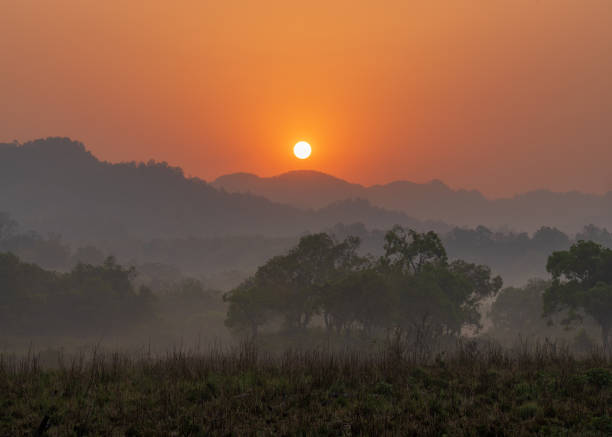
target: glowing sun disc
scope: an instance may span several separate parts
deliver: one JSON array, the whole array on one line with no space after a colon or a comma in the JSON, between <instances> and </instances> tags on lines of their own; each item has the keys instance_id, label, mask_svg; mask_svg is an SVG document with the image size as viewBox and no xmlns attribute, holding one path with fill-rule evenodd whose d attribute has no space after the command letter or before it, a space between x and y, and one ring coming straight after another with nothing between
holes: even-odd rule
<instances>
[{"instance_id":1,"label":"glowing sun disc","mask_svg":"<svg viewBox=\"0 0 612 437\"><path fill-rule=\"evenodd\" d=\"M293 149L294 155L299 159L307 159L311 154L311 148L310 144L304 141L299 141L301 142L296 143Z\"/></svg>"}]
</instances>

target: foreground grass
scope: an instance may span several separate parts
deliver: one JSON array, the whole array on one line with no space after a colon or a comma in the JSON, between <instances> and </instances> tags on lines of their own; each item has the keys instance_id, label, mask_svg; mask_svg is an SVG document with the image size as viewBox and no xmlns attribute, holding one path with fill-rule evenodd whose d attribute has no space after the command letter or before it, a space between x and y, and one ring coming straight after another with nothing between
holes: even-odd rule
<instances>
[{"instance_id":1,"label":"foreground grass","mask_svg":"<svg viewBox=\"0 0 612 437\"><path fill-rule=\"evenodd\" d=\"M578 361L567 354L545 349L513 354L494 348L461 347L449 356L441 355L427 362L416 362L404 351L392 349L373 354L335 353L320 351L286 353L278 356L262 356L252 347L247 346L231 352L212 351L206 354L173 353L159 358L131 358L122 354L95 355L87 359L71 360L54 370L40 368L35 357L20 360L0 358L0 435L194 435L489 435L493 436L540 435L612 435L612 362L600 355Z\"/></svg>"}]
</instances>

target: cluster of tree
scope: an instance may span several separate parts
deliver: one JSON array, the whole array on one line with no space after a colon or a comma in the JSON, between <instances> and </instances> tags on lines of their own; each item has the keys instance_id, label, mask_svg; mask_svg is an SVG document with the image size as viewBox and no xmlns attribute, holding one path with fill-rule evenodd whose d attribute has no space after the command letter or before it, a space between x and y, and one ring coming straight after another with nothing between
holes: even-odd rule
<instances>
[{"instance_id":1,"label":"cluster of tree","mask_svg":"<svg viewBox=\"0 0 612 437\"><path fill-rule=\"evenodd\" d=\"M612 234L605 228L600 228L596 226L591 224L584 227L582 231L577 234L575 240L578 241L592 241L601 245L608 248L612 248Z\"/></svg>"},{"instance_id":2,"label":"cluster of tree","mask_svg":"<svg viewBox=\"0 0 612 437\"><path fill-rule=\"evenodd\" d=\"M73 252L69 244L56 234L50 234L45 237L35 231L22 231L19 225L7 212L0 212L0 252L11 252L23 260L40 266L47 269L62 271L68 271L80 262L87 264L100 264L107 258L100 250L93 246L89 245L79 248Z\"/></svg>"},{"instance_id":3,"label":"cluster of tree","mask_svg":"<svg viewBox=\"0 0 612 437\"><path fill-rule=\"evenodd\" d=\"M508 283L513 285L526 283L530 279L536 277L544 277L546 273L545 267L547 258L552 252L569 248L571 244L571 237L557 229L546 226L541 227L531 236L525 232L499 231L493 231L483 226L479 226L473 229L457 228L444 235L443 240L450 256L478 263L486 263Z\"/></svg>"},{"instance_id":4,"label":"cluster of tree","mask_svg":"<svg viewBox=\"0 0 612 437\"><path fill-rule=\"evenodd\" d=\"M563 312L568 316L563 320L564 324L570 325L576 321L581 321L584 315L589 316L597 322L601 329L601 338L604 345L608 346L612 325L612 250L592 241L585 241L581 240L572 246L569 250L555 252L548 258L547 269L552 276L552 284L546 291L544 295L544 314L548 315Z\"/></svg>"},{"instance_id":5,"label":"cluster of tree","mask_svg":"<svg viewBox=\"0 0 612 437\"><path fill-rule=\"evenodd\" d=\"M555 228L543 226L531 235L525 232L515 232L508 230L492 230L484 226L473 228L456 228L440 235L447 252L449 259L461 259L478 264L486 264L496 273L502 276L505 283L516 286L524 284L533 278L547 277L546 262L552 252L569 249L571 244L581 240L597 242L605 247L612 248L612 235L607 229L588 224L575 236L568 235ZM329 231L338 238L343 238L348 235L355 235L361 239L363 251L382 256L382 245L385 233L377 230L368 230L361 224L347 225L338 224Z\"/></svg>"},{"instance_id":6,"label":"cluster of tree","mask_svg":"<svg viewBox=\"0 0 612 437\"><path fill-rule=\"evenodd\" d=\"M543 295L551 282L543 279L532 279L523 287L509 287L502 289L492 304L488 315L493 326L488 330L488 334L504 342L510 342L516 340L517 336L526 338L533 337L553 337L554 332L543 317Z\"/></svg>"},{"instance_id":7,"label":"cluster of tree","mask_svg":"<svg viewBox=\"0 0 612 437\"><path fill-rule=\"evenodd\" d=\"M547 268L553 279L548 280L538 279L530 280L525 287L509 287L501 291L492 305L489 314L492 324L489 334L500 340L511 341L520 335L526 338L562 338L574 343L579 349L587 350L599 331L601 341L605 347L609 344L610 332L612 328L612 250L593 241L579 240L567 250L555 251L548 257ZM573 336L571 328L579 324L583 328L577 336ZM602 235L601 231L594 228L589 229L596 235Z\"/></svg>"},{"instance_id":8,"label":"cluster of tree","mask_svg":"<svg viewBox=\"0 0 612 437\"><path fill-rule=\"evenodd\" d=\"M224 296L229 303L226 325L235 330L246 330L255 336L263 326L274 326L276 320L285 329L302 329L319 323L336 332L360 331L369 334L391 332L458 335L468 327L479 329L481 321L480 304L488 297L496 296L488 315L492 324L487 334L504 341L515 341L519 335L525 338L561 338L573 343L576 348L586 350L593 344L591 335L599 328L602 344L608 346L612 327L612 249L593 241L580 239L572 245L566 236L555 229L543 228L527 240L519 234L492 233L484 228L456 231L455 236L484 238L466 238L489 251L491 240L511 246L521 240L542 251L550 246L569 249L548 251L546 268L552 279L532 279L523 287L509 287L502 290L500 277L492 278L490 268L461 260L449 261L443 242L434 232L422 234L397 227L385 234L381 256L361 255L359 237L346 235L342 241L323 233L303 237L297 246L284 255L276 256L260 267L254 275ZM577 236L609 244L611 235L604 229L588 226ZM584 327L577 336L568 329L580 321Z\"/></svg>"},{"instance_id":9,"label":"cluster of tree","mask_svg":"<svg viewBox=\"0 0 612 437\"><path fill-rule=\"evenodd\" d=\"M77 249L71 250L70 241L53 234L44 236L32 231L24 232L9 215L0 213L0 251L13 252L22 259L49 269L68 271L78 263L100 264L109 254L114 254L120 262L140 266L154 264L166 270L177 269L183 274L202 279L209 288L229 289L234 287L260 265L273 256L288 249L297 243L299 237L232 236L146 239L124 238L96 240L93 234L90 240L71 244ZM447 232L439 234L446 249L449 259L461 259L478 264L486 264L508 284L516 286L524 284L531 278L546 276L546 259L554 251L568 249L573 242L580 240L597 242L612 249L612 235L607 229L588 224L574 237L547 226L542 227L533 234L500 230L494 231L483 226L472 228L455 228ZM383 255L384 231L369 230L361 222L348 225L338 224L325 231L341 240L350 235L358 236L361 241L359 253L363 255L369 253L379 256Z\"/></svg>"},{"instance_id":10,"label":"cluster of tree","mask_svg":"<svg viewBox=\"0 0 612 437\"><path fill-rule=\"evenodd\" d=\"M599 328L596 321L580 310L583 324L579 330L570 329L564 322L566 316L561 313L554 313L544 316L544 296L547 290L552 284L551 280L539 279L531 279L524 287L507 287L500 292L492 304L488 313L490 324L484 335L506 345L514 345L519 341L537 341L541 342L552 339L563 342L577 352L589 352L595 345L599 336Z\"/></svg>"},{"instance_id":11,"label":"cluster of tree","mask_svg":"<svg viewBox=\"0 0 612 437\"><path fill-rule=\"evenodd\" d=\"M11 347L24 347L24 340L30 343L33 337L43 340L47 344L69 340L97 341L101 339L128 347L140 347L144 344L163 350L180 342L219 341L228 335L223 323L225 311L222 295L197 278L186 276L176 267L161 264L149 263L129 268L121 265L112 257L104 257L100 251L91 245L79 249L69 257L77 263L65 271L48 270L36 264L25 261L14 254L0 251L0 342Z\"/></svg>"},{"instance_id":12,"label":"cluster of tree","mask_svg":"<svg viewBox=\"0 0 612 437\"><path fill-rule=\"evenodd\" d=\"M146 241L128 239L112 241L101 241L94 244L88 243L73 249L61 236L52 234L44 236L35 231L23 231L20 226L8 213L0 211L0 252L13 253L22 260L50 270L68 272L80 263L84 264L99 265L112 253L120 262L136 266L138 283L146 285L154 291L165 293L170 290L174 293L181 285L182 279L197 280L204 289L228 289L238 284L247 276L244 272L252 271L262 259L268 258L288 247L296 238L231 237L174 239L158 239Z\"/></svg>"},{"instance_id":13,"label":"cluster of tree","mask_svg":"<svg viewBox=\"0 0 612 437\"><path fill-rule=\"evenodd\" d=\"M47 335L98 335L123 329L137 322L145 320L151 316L150 306L152 298L150 291L144 286L137 290L133 285L134 269L122 267L110 256L101 265L79 264L67 274L45 270L34 264L23 262L15 255L8 253L0 253L0 331L5 335L30 335L43 333Z\"/></svg>"},{"instance_id":14,"label":"cluster of tree","mask_svg":"<svg viewBox=\"0 0 612 437\"><path fill-rule=\"evenodd\" d=\"M361 238L349 235L349 230L366 236L367 249L377 241L378 234L356 226L334 228L336 236L344 234L342 239L322 233L303 236L297 245L284 254L272 258L223 298L227 303L226 325L234 330L250 332L254 336L264 326L300 331L311 326L323 326L336 333L359 332L373 336L395 333L402 335L458 335L467 328L478 330L481 325L481 302L496 295L489 314L492 326L488 333L503 340L514 340L518 334L528 337L570 337L559 330L581 322L589 333L599 328L603 344L608 344L612 327L612 249L608 249L612 236L607 230L588 225L578 237L582 238L565 250L556 250L546 257L551 280L532 280L524 288L509 287L501 291L501 278L492 276L489 267L468 261L449 259L443 239L433 232L421 233L397 227L386 233L378 255L364 254ZM147 263L140 265L138 278L135 268L125 268L93 246L84 246L68 256L78 262L65 272L49 271L9 253L0 253L0 329L4 334L29 335L42 332L49 334L98 334L105 331L122 329L155 317L174 321L175 328L193 330L206 325L206 317L226 311L218 293L213 292L200 280L183 276L180 269L165 264ZM518 257L517 240L537 248L539 253L550 247L562 248L571 244L565 235L551 228L543 228L531 238L521 234L493 233L483 227L472 230L455 230L452 240L494 256L495 242ZM59 239L43 239L33 234L17 234L17 224L5 214L0 216L0 247L30 238L41 243L16 246L31 258L54 258L53 244L64 247Z\"/></svg>"},{"instance_id":15,"label":"cluster of tree","mask_svg":"<svg viewBox=\"0 0 612 437\"><path fill-rule=\"evenodd\" d=\"M480 315L478 308L483 299L495 295L502 287L501 277L492 277L489 267L458 260L449 262L445 248L435 232L421 233L397 226L385 234L384 253L381 257L361 256L358 252L359 238L350 236L339 242L323 232L302 237L297 246L284 255L276 256L260 267L254 275L224 296L229 303L226 326L238 330L245 330L256 336L261 326L280 321L284 329L293 330L312 326L317 318L328 330L342 333L357 330L370 335L394 332L404 336L435 335L458 335L466 328L480 329Z\"/></svg>"},{"instance_id":16,"label":"cluster of tree","mask_svg":"<svg viewBox=\"0 0 612 437\"><path fill-rule=\"evenodd\" d=\"M507 284L514 285L525 284L530 278L546 277L546 260L552 252L569 248L574 239L557 229L546 226L541 227L532 235L522 232L503 230L494 231L484 226L473 228L456 228L439 235L450 259L461 259L477 264L486 264L496 273L502 276ZM378 256L383 254L382 247L385 233L377 230L368 230L362 225L337 225L329 231L340 239L349 234L361 238L364 251ZM599 241L605 245L612 247L612 238L606 239L610 235L607 230L590 225L575 237L579 239Z\"/></svg>"},{"instance_id":17,"label":"cluster of tree","mask_svg":"<svg viewBox=\"0 0 612 437\"><path fill-rule=\"evenodd\" d=\"M138 264L153 263L176 267L186 274L199 277L206 277L208 283L215 288L231 289L243 278L276 254L286 251L298 243L299 237L226 236L207 238L181 238L144 240L126 239L95 243L105 253L113 253L121 260ZM577 240L592 240L612 248L612 235L604 228L588 225L574 237L546 225L531 235L523 232L492 230L483 226L475 228L458 228L439 234L450 260L462 259L472 263L489 265L492 271L501 276L506 284L518 286L524 284L531 278L547 276L546 261L551 252L567 249ZM357 252L362 255L383 256L385 231L370 230L360 223L349 224L338 224L325 231L340 241L349 236L357 236L362 240Z\"/></svg>"}]
</instances>

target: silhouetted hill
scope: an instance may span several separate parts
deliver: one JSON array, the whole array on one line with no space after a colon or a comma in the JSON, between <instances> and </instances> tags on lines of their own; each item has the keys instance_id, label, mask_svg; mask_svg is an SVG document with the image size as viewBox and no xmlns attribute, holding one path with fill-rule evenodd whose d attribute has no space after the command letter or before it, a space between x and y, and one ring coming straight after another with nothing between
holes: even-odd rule
<instances>
[{"instance_id":1,"label":"silhouetted hill","mask_svg":"<svg viewBox=\"0 0 612 437\"><path fill-rule=\"evenodd\" d=\"M278 202L302 208L318 209L338 201L354 198L364 197L363 186L356 184L352 184L324 173L313 171L294 171L268 178L261 178L255 175L247 173L239 173L223 176L210 183L215 187L224 189L230 192L249 192L260 195Z\"/></svg>"},{"instance_id":2,"label":"silhouetted hill","mask_svg":"<svg viewBox=\"0 0 612 437\"><path fill-rule=\"evenodd\" d=\"M489 200L477 190L454 190L438 180L422 184L405 181L397 181L386 184L367 187L350 183L334 177L317 172L301 171L286 173L275 177L263 178L248 174L236 174L223 176L211 183L215 186L233 192L248 192L261 195L271 200L302 207L320 208L330 203L353 198L366 199L373 205L390 210L401 211L419 220L435 220L465 226L485 225L492 227L507 227L518 230L533 231L543 225L555 226L567 232L574 233L580 230L584 225L592 223L604 227L612 227L612 193L601 195L584 194L579 192L557 193L546 190L537 190L507 198Z\"/></svg>"},{"instance_id":3,"label":"silhouetted hill","mask_svg":"<svg viewBox=\"0 0 612 437\"><path fill-rule=\"evenodd\" d=\"M0 144L0 211L7 211L26 228L59 233L70 239L82 239L89 240L123 237L140 238L237 235L259 234L272 236L293 235L309 230L314 231L331 226L338 222L351 223L363 219L368 226L375 227L398 223L422 229L425 225L403 214L372 207L366 202L338 204L320 211L303 211L294 207L280 204L255 195L229 193L218 190L201 179L185 177L181 169L160 162L112 164L100 161L84 148L83 144L64 138L48 138L21 144Z\"/></svg>"}]
</instances>

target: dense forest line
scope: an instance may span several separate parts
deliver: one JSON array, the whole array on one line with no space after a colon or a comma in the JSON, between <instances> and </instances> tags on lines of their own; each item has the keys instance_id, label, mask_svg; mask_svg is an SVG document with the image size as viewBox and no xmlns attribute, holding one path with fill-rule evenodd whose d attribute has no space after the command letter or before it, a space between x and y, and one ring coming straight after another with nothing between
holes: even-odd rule
<instances>
[{"instance_id":1,"label":"dense forest line","mask_svg":"<svg viewBox=\"0 0 612 437\"><path fill-rule=\"evenodd\" d=\"M302 237L291 249L281 251L260 265L252 275L233 279L239 284L225 293L212 289L200 280L153 264L143 275L135 266L124 267L111 257L82 260L77 255L88 251L79 249L69 258L77 264L65 271L46 269L21 259L0 245L0 317L4 347L19 343L19 338L75 338L86 341L99 336L118 336L138 342L153 335L161 347L183 339L210 341L228 337L224 325L239 338L262 336L277 345L318 342L330 337L362 347L372 339L400 338L428 349L463 336L494 339L508 345L522 338L561 340L578 352L586 352L609 338L612 297L612 250L586 237L605 243L610 237L609 232L589 226L575 243L559 232L548 228L526 240L531 244L556 242L558 248L549 252L545 259L547 274L520 286L502 287L503 281L486 265L448 256L445 242L435 232L420 233L397 226L385 233L378 255L366 252L359 236L349 235L342 238L326 233L310 234ZM4 225L0 228L3 245L10 244L15 226L5 215ZM482 229L462 231L458 235L493 235ZM57 240L38 239L41 244L58 244Z\"/></svg>"},{"instance_id":2,"label":"dense forest line","mask_svg":"<svg viewBox=\"0 0 612 437\"><path fill-rule=\"evenodd\" d=\"M81 243L73 243L57 234L43 234L30 230L19 224L7 213L0 212L0 251L12 252L24 260L52 270L68 271L80 262L92 264L101 264L107 256L114 256L119 262L136 266L140 281L151 288L159 288L158 284L174 282L185 276L197 278L210 288L229 289L236 285L269 259L278 254L288 250L298 242L300 236L284 237L244 236L137 239L131 238L93 241ZM463 259L469 262L488 265L495 274L499 274L507 285L522 286L530 279L546 276L546 257L554 251L570 248L571 243L580 240L590 240L612 248L612 234L607 229L589 225L575 235L568 235L554 228L543 226L531 235L524 232L494 231L482 226L475 228L455 228L439 234L450 259ZM324 231L340 240L350 236L359 237L361 244L358 250L361 255L371 254L377 256L382 256L385 232L381 230L369 230L362 224L357 223L350 225L338 224Z\"/></svg>"},{"instance_id":3,"label":"dense forest line","mask_svg":"<svg viewBox=\"0 0 612 437\"><path fill-rule=\"evenodd\" d=\"M74 251L57 236L43 237L34 232L19 233L16 223L3 214L0 218L0 349L21 350L28 345L52 347L67 347L104 340L119 347L141 347L145 344L162 349L184 341L203 341L224 340L228 337L222 323L225 311L220 292L212 289L199 279L185 274L175 267L158 264L122 265L113 257L92 246L80 247Z\"/></svg>"},{"instance_id":4,"label":"dense forest line","mask_svg":"<svg viewBox=\"0 0 612 437\"><path fill-rule=\"evenodd\" d=\"M252 277L226 295L229 304L227 323L230 328L249 330L251 336L256 337L260 328L279 318L283 331L303 330L316 324L315 317L319 315L327 331L341 334L356 330L368 336L393 332L398 336L421 337L427 342L436 334L457 336L467 327L480 329L478 305L484 298L494 296L502 288L502 279L498 276L493 278L488 267L459 260L449 262L442 242L434 232L422 234L397 226L385 235L385 254L378 258L358 256L357 249L360 242L355 236L336 243L328 234L315 234L301 238L299 244L286 254L275 257L259 268Z\"/></svg>"},{"instance_id":5,"label":"dense forest line","mask_svg":"<svg viewBox=\"0 0 612 437\"><path fill-rule=\"evenodd\" d=\"M523 335L535 338L548 335L555 337L552 330L544 328L555 324L570 327L574 322L598 328L600 343L607 347L612 327L612 250L592 241L579 240L568 249L551 252L545 266L551 278L547 280L532 280L523 288L508 287L502 290L502 277L492 275L489 267L460 260L449 261L443 242L434 232L422 233L396 226L385 234L383 256L362 256L358 255L359 237L350 237L338 242L325 233L302 237L298 245L286 254L274 257L258 269L254 275L224 296L229 304L226 325L235 330L247 330L253 338L264 327L283 332L297 332L318 326L336 334L356 334L366 338L387 338L391 335L428 348L443 340L454 340L464 335L472 336L481 332L483 315L490 317L492 325L487 333L491 336L504 337ZM575 347L587 349L594 344L584 330L574 339ZM492 309L485 313L483 305L489 299L493 299Z\"/></svg>"},{"instance_id":6,"label":"dense forest line","mask_svg":"<svg viewBox=\"0 0 612 437\"><path fill-rule=\"evenodd\" d=\"M266 337L301 338L306 327L310 337L332 333L344 342L396 335L410 336L436 333L436 338L460 335L488 337L508 343L520 336L562 339L582 351L605 339L606 287L598 283L587 284L599 297L591 302L565 304L571 311L562 315L546 296L559 289L567 272L551 267L551 255L585 249L582 240L598 244L580 255L584 258L598 251L603 257L612 246L612 235L605 226L589 225L571 234L553 226L541 226L529 234L504 227L457 227L438 221L413 219L405 213L383 209L361 199L345 199L316 210L302 210L250 194L229 194L162 162L110 164L96 159L82 144L65 138L51 138L22 144L0 144L0 252L2 256L2 326L4 339L44 336L122 336L134 331L133 341L141 343L152 336L168 346L179 339L228 338L228 328L238 334L264 332ZM316 287L333 286L322 298L321 289L302 295L303 287L286 278L308 275L310 261L303 246L317 241L315 253L329 253L347 263L341 270L333 266ZM420 305L427 310L425 319L405 325ZM424 257L424 272L411 265L413 256ZM574 322L583 322L578 330L564 329ZM281 274L285 282L266 282ZM604 316L595 314L594 307L605 308ZM403 294L405 290L416 290L421 296ZM599 283L608 284L608 278L602 272ZM604 216L593 217L595 224Z\"/></svg>"}]
</instances>

